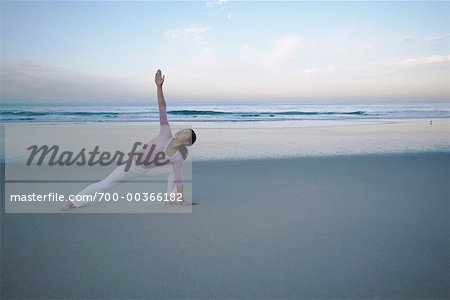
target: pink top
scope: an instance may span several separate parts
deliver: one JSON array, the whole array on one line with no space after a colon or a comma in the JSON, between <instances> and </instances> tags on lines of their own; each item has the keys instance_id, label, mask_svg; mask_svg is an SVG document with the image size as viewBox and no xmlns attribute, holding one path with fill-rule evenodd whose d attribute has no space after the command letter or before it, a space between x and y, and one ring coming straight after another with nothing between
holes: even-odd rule
<instances>
[{"instance_id":1,"label":"pink top","mask_svg":"<svg viewBox=\"0 0 450 300\"><path fill-rule=\"evenodd\" d=\"M183 159L181 154L178 150L173 156L168 156L166 152L167 148L173 137L170 126L168 122L167 117L166 106L160 106L159 108L160 126L161 124L159 135L147 143L147 147L144 151L142 157L146 158L150 149L153 144L155 147L151 157L149 161L151 161L155 158L156 154L161 152L165 153L166 157L173 168L175 177L174 183L178 186L182 186L182 167ZM141 167L146 168L158 167L154 164L148 165L150 166L141 165Z\"/></svg>"}]
</instances>

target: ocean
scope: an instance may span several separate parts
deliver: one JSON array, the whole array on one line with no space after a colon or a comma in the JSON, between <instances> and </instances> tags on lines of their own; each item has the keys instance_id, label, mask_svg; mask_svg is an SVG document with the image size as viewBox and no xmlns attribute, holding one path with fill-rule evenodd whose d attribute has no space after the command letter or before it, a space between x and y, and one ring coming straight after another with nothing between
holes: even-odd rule
<instances>
[{"instance_id":1,"label":"ocean","mask_svg":"<svg viewBox=\"0 0 450 300\"><path fill-rule=\"evenodd\" d=\"M450 103L437 103L391 104L259 104L171 104L167 107L169 122L251 122L255 123L263 121L280 123L287 122L301 123L303 121L315 122L326 121L370 121L400 119L429 119L450 118ZM44 105L4 104L0 113L2 125L14 123L54 123L54 124L103 122L158 122L158 111L156 105Z\"/></svg>"}]
</instances>

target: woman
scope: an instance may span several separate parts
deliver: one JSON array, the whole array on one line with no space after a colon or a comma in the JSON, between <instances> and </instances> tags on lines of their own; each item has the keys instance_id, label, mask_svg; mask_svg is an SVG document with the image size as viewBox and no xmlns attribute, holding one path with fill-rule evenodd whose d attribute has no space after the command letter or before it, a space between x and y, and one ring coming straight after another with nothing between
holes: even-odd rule
<instances>
[{"instance_id":1,"label":"woman","mask_svg":"<svg viewBox=\"0 0 450 300\"><path fill-rule=\"evenodd\" d=\"M88 195L109 190L121 182L132 179L139 176L154 176L169 173L167 193L171 193L175 192L181 194L180 201L174 201L169 203L188 205L196 204L184 200L182 176L182 164L188 153L186 146L192 145L196 140L196 133L191 129L183 129L179 131L173 136L167 119L166 104L162 88L165 78L159 69L155 75L155 81L157 88L157 95L159 108L160 126L160 130L159 135L147 143L148 146L141 156L147 158L149 149L152 149L152 155L156 156L159 153L164 153L168 163L162 166L156 166L153 163L146 167L145 164L133 164L129 170L125 171L125 165L119 166L109 175L102 181L92 184L76 195ZM81 198L77 200L70 201L61 209L65 211L87 204ZM154 160L151 156L149 161ZM154 147L149 146L154 145Z\"/></svg>"}]
</instances>

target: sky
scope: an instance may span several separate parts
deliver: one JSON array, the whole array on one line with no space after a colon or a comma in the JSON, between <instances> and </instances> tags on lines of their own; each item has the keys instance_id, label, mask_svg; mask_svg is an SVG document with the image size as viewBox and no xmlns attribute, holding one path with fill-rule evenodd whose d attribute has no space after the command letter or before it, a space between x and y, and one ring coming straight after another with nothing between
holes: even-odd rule
<instances>
[{"instance_id":1,"label":"sky","mask_svg":"<svg viewBox=\"0 0 450 300\"><path fill-rule=\"evenodd\" d=\"M89 1L61 2L1 1L0 6L0 97L3 102L60 103L116 103L131 104L144 103L155 97L154 74L159 67L166 76L165 97L176 102L225 102L254 103L260 101L282 102L325 101L329 102L347 100L364 103L378 101L449 101L450 94L450 2L372 2L240 1L217 1L165 2L135 1L93 2Z\"/></svg>"}]
</instances>

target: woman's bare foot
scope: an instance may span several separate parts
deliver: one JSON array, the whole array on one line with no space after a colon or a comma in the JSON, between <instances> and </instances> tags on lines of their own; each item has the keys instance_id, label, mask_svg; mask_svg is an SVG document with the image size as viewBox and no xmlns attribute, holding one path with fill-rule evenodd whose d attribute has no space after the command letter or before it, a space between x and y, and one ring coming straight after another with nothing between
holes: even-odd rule
<instances>
[{"instance_id":1,"label":"woman's bare foot","mask_svg":"<svg viewBox=\"0 0 450 300\"><path fill-rule=\"evenodd\" d=\"M69 201L65 206L61 208L61 211L66 212L64 211L72 210L70 209L76 208L73 204L73 203Z\"/></svg>"}]
</instances>

